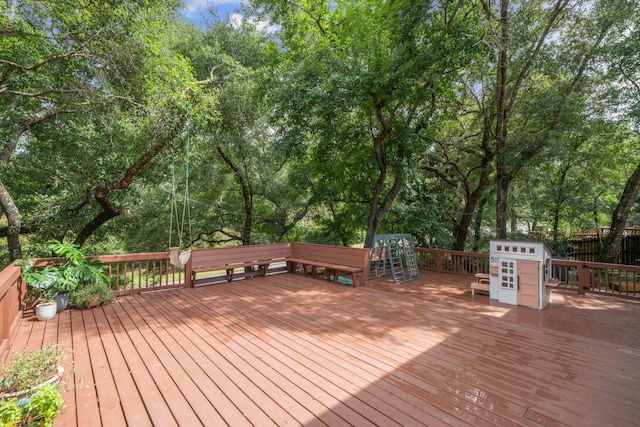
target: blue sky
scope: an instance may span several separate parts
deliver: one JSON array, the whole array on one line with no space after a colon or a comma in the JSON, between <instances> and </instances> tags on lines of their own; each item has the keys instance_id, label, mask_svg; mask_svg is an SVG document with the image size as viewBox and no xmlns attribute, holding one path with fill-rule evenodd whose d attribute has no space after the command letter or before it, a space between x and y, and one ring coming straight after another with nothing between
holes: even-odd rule
<instances>
[{"instance_id":1,"label":"blue sky","mask_svg":"<svg viewBox=\"0 0 640 427\"><path fill-rule=\"evenodd\" d=\"M204 26L204 21L210 18L209 10L212 8L216 9L220 18L224 19L228 14L231 15L240 7L240 0L184 0L185 7L181 11L182 15L189 21L199 26Z\"/></svg>"}]
</instances>

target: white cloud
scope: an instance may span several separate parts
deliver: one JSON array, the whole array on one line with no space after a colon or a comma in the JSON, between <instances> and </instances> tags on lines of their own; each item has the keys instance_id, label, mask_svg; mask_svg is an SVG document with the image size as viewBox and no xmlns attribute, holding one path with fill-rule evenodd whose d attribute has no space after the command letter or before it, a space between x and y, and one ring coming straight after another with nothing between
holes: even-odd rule
<instances>
[{"instance_id":1,"label":"white cloud","mask_svg":"<svg viewBox=\"0 0 640 427\"><path fill-rule=\"evenodd\" d=\"M255 25L257 31L267 34L274 34L280 31L281 27L280 25L275 25L269 22L265 21L256 21L250 17L249 22ZM229 16L229 20L232 26L237 29L240 27L245 18L244 16L238 13L235 13Z\"/></svg>"},{"instance_id":2,"label":"white cloud","mask_svg":"<svg viewBox=\"0 0 640 427\"><path fill-rule=\"evenodd\" d=\"M244 16L238 13L233 14L229 16L229 21L233 28L238 29L240 28L242 23L244 19Z\"/></svg>"}]
</instances>

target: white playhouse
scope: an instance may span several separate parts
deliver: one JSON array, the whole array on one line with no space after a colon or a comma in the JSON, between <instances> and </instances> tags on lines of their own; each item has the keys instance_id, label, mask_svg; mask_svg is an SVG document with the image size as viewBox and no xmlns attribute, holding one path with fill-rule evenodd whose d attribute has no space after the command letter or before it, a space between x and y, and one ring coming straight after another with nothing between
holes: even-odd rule
<instances>
[{"instance_id":1,"label":"white playhouse","mask_svg":"<svg viewBox=\"0 0 640 427\"><path fill-rule=\"evenodd\" d=\"M490 245L490 298L504 303L542 309L551 301L551 292L547 285L551 277L551 261L552 251L544 242L532 241L498 240L491 240Z\"/></svg>"}]
</instances>

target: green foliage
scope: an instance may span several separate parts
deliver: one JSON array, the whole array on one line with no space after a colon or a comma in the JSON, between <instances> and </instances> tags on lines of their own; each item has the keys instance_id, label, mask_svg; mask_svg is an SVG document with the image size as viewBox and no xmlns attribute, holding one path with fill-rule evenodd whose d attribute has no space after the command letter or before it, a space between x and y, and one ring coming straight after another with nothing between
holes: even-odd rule
<instances>
[{"instance_id":1,"label":"green foliage","mask_svg":"<svg viewBox=\"0 0 640 427\"><path fill-rule=\"evenodd\" d=\"M324 228L333 230L346 241L366 230L368 237L383 219L409 174L415 169L442 117L448 115L448 105L442 100L455 98L452 82L461 68L479 53L481 33L472 7L453 2L386 2L312 1L295 8L287 1L257 0L251 3L261 10L261 18L283 25L278 37L284 45L284 59L272 73L270 96L274 103L273 117L283 117L282 142L285 152L296 152L305 159L313 192L313 202L328 209L332 216L323 218L336 224Z\"/></svg>"},{"instance_id":2,"label":"green foliage","mask_svg":"<svg viewBox=\"0 0 640 427\"><path fill-rule=\"evenodd\" d=\"M64 402L60 393L56 385L48 384L38 388L26 401L26 404L14 399L0 402L0 425L4 426L27 427L52 427L54 419L58 416L60 411L64 406Z\"/></svg>"},{"instance_id":3,"label":"green foliage","mask_svg":"<svg viewBox=\"0 0 640 427\"><path fill-rule=\"evenodd\" d=\"M6 401L0 401L0 426L17 426L20 421L21 422L23 409L18 404L15 399L10 399Z\"/></svg>"},{"instance_id":4,"label":"green foliage","mask_svg":"<svg viewBox=\"0 0 640 427\"><path fill-rule=\"evenodd\" d=\"M528 61L554 9L542 0L514 3L510 6L507 99L514 94L505 149L495 152L496 69L499 27L494 3L447 1L323 1L253 0L257 19L279 25L277 34L262 33L249 15L241 24L215 20L204 30L175 19L176 0L111 2L37 1L0 3L0 74L0 136L5 144L16 127L42 110L54 106L61 112L25 130L10 160L2 163L3 181L21 214L23 244L33 256L49 255L48 241L54 236L71 242L87 230L92 233L83 246L85 254L158 251L166 249L170 212L172 163L178 176L177 197L183 195L187 157L190 162L191 227L195 246L207 246L241 240L254 243L293 240L343 244L360 244L372 219L379 221L379 232L411 232L416 240L446 248L466 219L479 226L478 240L484 242L495 228L495 164L498 159L513 173L508 200L514 228L547 231L559 236L607 225L627 177L638 163L639 31L633 20L640 11L637 1L569 2L533 61ZM25 265L25 274L42 289L73 288L79 277L61 275L56 265L35 269ZM132 207L133 215L117 215L92 230L94 221L126 204ZM142 170L133 165L163 143L167 143ZM597 49L590 50L606 22L613 25ZM590 59L582 80L573 81L587 52ZM78 292L79 305L85 305L89 294ZM630 213L630 225L637 225L637 210ZM64 259L78 258L69 247ZM124 175L136 168L135 178Z\"/></svg>"},{"instance_id":5,"label":"green foliage","mask_svg":"<svg viewBox=\"0 0 640 427\"><path fill-rule=\"evenodd\" d=\"M119 207L140 196L139 180L144 185L154 186L166 178L160 172L167 159L162 159L149 170L144 167L166 147L183 143L181 129L189 118L195 123L206 123L215 117L215 89L195 82L189 61L173 50L172 42L176 27L174 11L182 4L177 0L110 2L76 2L63 0L55 2L34 1L12 4L0 42L0 104L8 113L0 125L0 136L3 142L24 122L29 123L18 148L4 169L4 181L20 212L23 229L36 226L39 232L32 245L40 245L53 237L77 240L81 244L106 220L117 218ZM39 112L46 108L61 111L41 122L32 122ZM124 228L121 223L106 230L110 234Z\"/></svg>"},{"instance_id":6,"label":"green foliage","mask_svg":"<svg viewBox=\"0 0 640 427\"><path fill-rule=\"evenodd\" d=\"M80 286L92 283L107 286L108 278L106 267L102 262L88 259L77 245L53 240L49 242L48 248L58 257L52 263L41 268L34 267L33 261L19 261L22 271L23 278L31 288L37 289L39 294L47 298L52 298L63 292L72 292Z\"/></svg>"},{"instance_id":7,"label":"green foliage","mask_svg":"<svg viewBox=\"0 0 640 427\"><path fill-rule=\"evenodd\" d=\"M95 306L108 305L115 299L110 288L106 283L89 282L80 285L75 290L70 293L69 304L72 308L85 309Z\"/></svg>"},{"instance_id":8,"label":"green foliage","mask_svg":"<svg viewBox=\"0 0 640 427\"><path fill-rule=\"evenodd\" d=\"M11 365L3 369L0 384L0 393L11 393L30 390L36 386L43 383L56 375L57 369L61 362L66 356L66 351L59 349L57 345L53 344L49 344L40 349L27 351L23 353L16 353L11 360Z\"/></svg>"}]
</instances>

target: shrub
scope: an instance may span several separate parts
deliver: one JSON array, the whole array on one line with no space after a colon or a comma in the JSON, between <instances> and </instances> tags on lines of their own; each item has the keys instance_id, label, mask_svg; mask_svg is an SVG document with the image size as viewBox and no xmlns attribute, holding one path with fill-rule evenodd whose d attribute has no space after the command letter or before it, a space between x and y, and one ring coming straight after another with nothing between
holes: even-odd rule
<instances>
[{"instance_id":1,"label":"shrub","mask_svg":"<svg viewBox=\"0 0 640 427\"><path fill-rule=\"evenodd\" d=\"M81 285L70 293L69 303L72 308L85 309L97 305L105 305L109 304L113 301L114 297L109 287L106 283L99 283L95 282Z\"/></svg>"},{"instance_id":2,"label":"shrub","mask_svg":"<svg viewBox=\"0 0 640 427\"><path fill-rule=\"evenodd\" d=\"M56 375L58 366L67 353L61 350L54 344L49 344L38 350L33 350L22 353L16 353L13 358L10 366L3 369L0 379L0 394L5 394L28 390L32 389L36 386L43 383Z\"/></svg>"}]
</instances>

